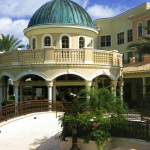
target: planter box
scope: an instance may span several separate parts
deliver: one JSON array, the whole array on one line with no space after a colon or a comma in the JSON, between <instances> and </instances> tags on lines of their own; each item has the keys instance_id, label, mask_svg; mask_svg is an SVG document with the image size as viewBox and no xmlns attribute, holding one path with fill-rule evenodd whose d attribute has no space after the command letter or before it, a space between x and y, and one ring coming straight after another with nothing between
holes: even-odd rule
<instances>
[{"instance_id":1,"label":"planter box","mask_svg":"<svg viewBox=\"0 0 150 150\"><path fill-rule=\"evenodd\" d=\"M109 138L107 142L106 141L104 150L150 150L150 143L146 142L142 140L133 139L123 138ZM98 150L97 147L96 143L93 141L91 141L87 144L86 145L82 139L78 139L78 146L80 150ZM70 150L70 149L72 145L72 138L67 136L66 141L62 141L61 144L61 150ZM102 150L104 149L99 149Z\"/></svg>"}]
</instances>

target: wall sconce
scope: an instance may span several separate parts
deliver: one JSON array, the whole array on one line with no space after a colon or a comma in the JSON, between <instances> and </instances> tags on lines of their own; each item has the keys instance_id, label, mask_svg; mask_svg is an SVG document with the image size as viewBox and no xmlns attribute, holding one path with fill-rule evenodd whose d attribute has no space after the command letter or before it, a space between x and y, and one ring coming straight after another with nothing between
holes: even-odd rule
<instances>
[{"instance_id":1,"label":"wall sconce","mask_svg":"<svg viewBox=\"0 0 150 150\"><path fill-rule=\"evenodd\" d=\"M54 46L58 45L57 44L57 41L55 39L54 41Z\"/></svg>"}]
</instances>

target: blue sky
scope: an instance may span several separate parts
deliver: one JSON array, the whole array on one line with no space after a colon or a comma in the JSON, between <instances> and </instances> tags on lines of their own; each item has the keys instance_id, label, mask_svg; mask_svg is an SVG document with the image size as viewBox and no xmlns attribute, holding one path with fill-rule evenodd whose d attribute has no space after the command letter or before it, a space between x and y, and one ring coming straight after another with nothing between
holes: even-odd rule
<instances>
[{"instance_id":1,"label":"blue sky","mask_svg":"<svg viewBox=\"0 0 150 150\"><path fill-rule=\"evenodd\" d=\"M14 34L16 38L22 39L24 44L28 44L28 39L24 36L23 31L27 26L30 18L37 9L45 3L49 1L50 0L0 0L0 34L10 34L10 35ZM149 1L143 0L73 0L84 8L85 8L93 20L100 18L104 18L111 17L115 16L125 11L135 7L142 4L146 2L150 2L150 0Z\"/></svg>"}]
</instances>

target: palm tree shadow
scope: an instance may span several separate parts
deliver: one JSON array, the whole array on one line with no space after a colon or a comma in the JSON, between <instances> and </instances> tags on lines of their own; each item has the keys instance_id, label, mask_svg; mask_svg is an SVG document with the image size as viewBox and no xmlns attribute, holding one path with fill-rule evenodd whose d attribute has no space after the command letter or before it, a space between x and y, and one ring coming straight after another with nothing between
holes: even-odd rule
<instances>
[{"instance_id":1,"label":"palm tree shadow","mask_svg":"<svg viewBox=\"0 0 150 150\"><path fill-rule=\"evenodd\" d=\"M37 140L33 143L29 145L34 148L30 148L30 150L60 150L61 140L59 139L60 133L61 132L58 133L53 136L49 138L45 137L42 139L35 139Z\"/></svg>"}]
</instances>

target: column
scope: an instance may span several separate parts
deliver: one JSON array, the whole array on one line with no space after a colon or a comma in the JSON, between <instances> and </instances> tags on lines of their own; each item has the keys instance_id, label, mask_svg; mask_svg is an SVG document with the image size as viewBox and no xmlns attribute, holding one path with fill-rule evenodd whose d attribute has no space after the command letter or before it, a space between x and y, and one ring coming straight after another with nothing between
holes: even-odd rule
<instances>
[{"instance_id":1,"label":"column","mask_svg":"<svg viewBox=\"0 0 150 150\"><path fill-rule=\"evenodd\" d=\"M119 95L122 102L123 102L123 91L124 81L119 81Z\"/></svg>"},{"instance_id":2,"label":"column","mask_svg":"<svg viewBox=\"0 0 150 150\"><path fill-rule=\"evenodd\" d=\"M146 77L144 77L142 78L143 82L143 98L146 93Z\"/></svg>"},{"instance_id":3,"label":"column","mask_svg":"<svg viewBox=\"0 0 150 150\"><path fill-rule=\"evenodd\" d=\"M111 86L112 84L111 91L113 96L116 97L116 93L117 81L111 81Z\"/></svg>"},{"instance_id":4,"label":"column","mask_svg":"<svg viewBox=\"0 0 150 150\"><path fill-rule=\"evenodd\" d=\"M2 106L3 96L3 82L0 82L0 108Z\"/></svg>"},{"instance_id":5,"label":"column","mask_svg":"<svg viewBox=\"0 0 150 150\"><path fill-rule=\"evenodd\" d=\"M52 100L52 93L53 81L47 81L48 93L48 100Z\"/></svg>"},{"instance_id":6,"label":"column","mask_svg":"<svg viewBox=\"0 0 150 150\"><path fill-rule=\"evenodd\" d=\"M19 81L14 81L14 91L15 99L15 103L18 103L18 93Z\"/></svg>"},{"instance_id":7,"label":"column","mask_svg":"<svg viewBox=\"0 0 150 150\"><path fill-rule=\"evenodd\" d=\"M89 88L87 89L91 88L92 84L92 81L85 81L85 84L86 88Z\"/></svg>"},{"instance_id":8,"label":"column","mask_svg":"<svg viewBox=\"0 0 150 150\"><path fill-rule=\"evenodd\" d=\"M23 102L23 86L20 86L20 102Z\"/></svg>"}]
</instances>

